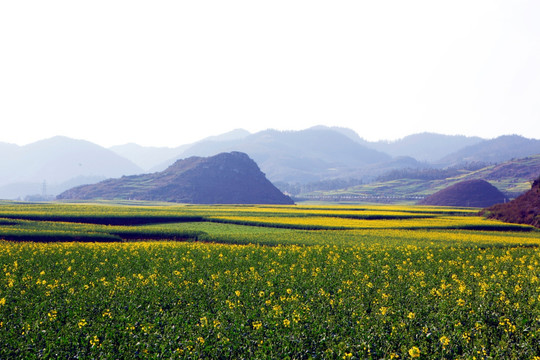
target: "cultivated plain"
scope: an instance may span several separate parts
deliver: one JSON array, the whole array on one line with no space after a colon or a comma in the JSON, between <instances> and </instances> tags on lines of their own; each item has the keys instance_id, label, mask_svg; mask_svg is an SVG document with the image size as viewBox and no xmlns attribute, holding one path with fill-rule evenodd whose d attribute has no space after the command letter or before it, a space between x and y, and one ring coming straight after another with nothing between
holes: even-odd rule
<instances>
[{"instance_id":1,"label":"cultivated plain","mask_svg":"<svg viewBox=\"0 0 540 360\"><path fill-rule=\"evenodd\" d=\"M540 349L540 233L532 227L508 224L479 217L476 209L399 206L176 206L146 203L110 204L25 204L5 202L0 207L0 279L0 358L233 358L404 359L408 358L485 359L538 359Z\"/></svg>"}]
</instances>

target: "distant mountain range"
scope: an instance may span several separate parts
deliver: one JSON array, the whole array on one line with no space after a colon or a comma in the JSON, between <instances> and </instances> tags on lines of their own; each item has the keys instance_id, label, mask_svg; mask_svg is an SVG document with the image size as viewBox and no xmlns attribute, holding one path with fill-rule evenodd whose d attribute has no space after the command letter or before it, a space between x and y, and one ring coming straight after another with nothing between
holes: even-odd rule
<instances>
[{"instance_id":1,"label":"distant mountain range","mask_svg":"<svg viewBox=\"0 0 540 360\"><path fill-rule=\"evenodd\" d=\"M487 140L476 137L454 136L426 133L412 135L396 141L368 142L351 129L319 126L305 130L293 131L267 130L252 134L241 128L219 136L207 138L192 144L184 144L174 148L162 147L147 147L134 144L119 145L107 149L86 141L57 137L22 146L0 143L0 198L13 199L23 199L29 195L55 195L76 185L95 183L104 179L145 173L162 171L179 159L195 156L212 156L223 152L240 151L249 155L266 175L268 179L284 189L291 184L313 184L346 181L360 183L372 183L380 176L397 169L441 169L452 167L491 165L540 154L540 141L512 135Z\"/></svg>"},{"instance_id":2,"label":"distant mountain range","mask_svg":"<svg viewBox=\"0 0 540 360\"><path fill-rule=\"evenodd\" d=\"M309 130L280 132L275 130L268 130L250 135L242 139L229 141L207 141L196 144L184 152L182 156L209 156L217 153L229 151L240 151L249 154L259 165L272 181L293 182L302 182L317 181L325 178L345 176L351 174L358 169L393 160L390 156L381 152L366 147L335 131L325 130L307 129Z\"/></svg>"},{"instance_id":3,"label":"distant mountain range","mask_svg":"<svg viewBox=\"0 0 540 360\"><path fill-rule=\"evenodd\" d=\"M393 156L409 156L414 158L419 161L435 163L445 163L442 159L456 151L456 149L466 149L477 144L481 144L484 140L478 137L452 136L429 133L422 133L408 136L397 141L391 142L380 141L372 144L372 147L380 151L385 152Z\"/></svg>"},{"instance_id":4,"label":"distant mountain range","mask_svg":"<svg viewBox=\"0 0 540 360\"><path fill-rule=\"evenodd\" d=\"M352 167L354 172L366 165L380 164L388 161L407 158L408 166L412 166L411 159L419 163L413 166L420 166L424 163L430 166L444 167L477 162L498 163L540 153L540 140L526 138L516 135L508 135L488 140L477 137L472 137L424 133L411 135L399 140L371 142L362 139L357 133L350 129L335 127L317 126L309 129L297 131L286 131L266 130L253 134L240 130L235 131L238 136L229 139L217 138L207 138L181 149L178 154L156 166L146 168L146 170L162 170L179 158L193 156L209 156L225 151L244 151L255 159L268 174L271 179L278 181L312 181L316 178L327 178L333 176L336 172L315 176L311 175L320 171L322 166L332 170L332 164L339 164ZM309 170L307 178L289 179L281 178L273 175L273 163L277 161L281 169L281 163L299 159L305 160L304 167L314 166L319 170L313 171ZM135 162L140 158L140 154L124 152L120 154ZM294 173L298 165L292 164Z\"/></svg>"},{"instance_id":5,"label":"distant mountain range","mask_svg":"<svg viewBox=\"0 0 540 360\"><path fill-rule=\"evenodd\" d=\"M185 157L183 153L190 148L198 144L198 142L191 144L184 144L174 148L164 147L146 147L132 143L114 146L109 149L128 159L146 171L153 170L158 171L164 169L178 159ZM236 129L221 135L208 137L199 142L222 142L238 140L242 139L250 135L248 131L241 129ZM216 153L210 155L218 154Z\"/></svg>"},{"instance_id":6,"label":"distant mountain range","mask_svg":"<svg viewBox=\"0 0 540 360\"><path fill-rule=\"evenodd\" d=\"M476 162L499 163L513 159L517 159L540 153L540 140L528 139L515 135L509 135L505 136L501 136L495 139L483 141L463 148L443 157L439 162L446 165L453 165L470 162Z\"/></svg>"},{"instance_id":7,"label":"distant mountain range","mask_svg":"<svg viewBox=\"0 0 540 360\"><path fill-rule=\"evenodd\" d=\"M84 140L76 140L64 137L54 137L24 146L18 146L10 144L3 144L0 148L0 198L20 198L33 194L52 195L75 185L98 181L106 178L117 177L127 174L142 173L142 169L127 159L110 150ZM46 194L42 194L45 189Z\"/></svg>"}]
</instances>

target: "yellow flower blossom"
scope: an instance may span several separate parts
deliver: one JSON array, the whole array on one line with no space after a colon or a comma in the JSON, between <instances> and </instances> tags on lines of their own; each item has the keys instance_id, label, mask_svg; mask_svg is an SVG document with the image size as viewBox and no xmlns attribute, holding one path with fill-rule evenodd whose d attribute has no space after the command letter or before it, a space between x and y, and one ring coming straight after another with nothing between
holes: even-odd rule
<instances>
[{"instance_id":1,"label":"yellow flower blossom","mask_svg":"<svg viewBox=\"0 0 540 360\"><path fill-rule=\"evenodd\" d=\"M450 344L450 341L448 337L444 336L442 336L439 340L440 342L443 346L444 347Z\"/></svg>"},{"instance_id":2,"label":"yellow flower blossom","mask_svg":"<svg viewBox=\"0 0 540 360\"><path fill-rule=\"evenodd\" d=\"M200 317L200 325L201 327L205 327L208 326L208 321L206 317L202 317L201 319Z\"/></svg>"},{"instance_id":3,"label":"yellow flower blossom","mask_svg":"<svg viewBox=\"0 0 540 360\"><path fill-rule=\"evenodd\" d=\"M98 337L94 335L92 339L90 341L90 345L93 347L98 347L100 346L100 342Z\"/></svg>"},{"instance_id":4,"label":"yellow flower blossom","mask_svg":"<svg viewBox=\"0 0 540 360\"><path fill-rule=\"evenodd\" d=\"M52 310L47 314L50 321L55 321L57 317L57 312L56 310Z\"/></svg>"},{"instance_id":5,"label":"yellow flower blossom","mask_svg":"<svg viewBox=\"0 0 540 360\"><path fill-rule=\"evenodd\" d=\"M420 355L421 353L419 348L415 346L412 347L412 348L408 350L409 355L413 358L417 358L421 356Z\"/></svg>"},{"instance_id":6,"label":"yellow flower blossom","mask_svg":"<svg viewBox=\"0 0 540 360\"><path fill-rule=\"evenodd\" d=\"M255 321L254 323L253 321L252 327L253 325L253 329L258 330L262 327L262 322L260 321Z\"/></svg>"}]
</instances>

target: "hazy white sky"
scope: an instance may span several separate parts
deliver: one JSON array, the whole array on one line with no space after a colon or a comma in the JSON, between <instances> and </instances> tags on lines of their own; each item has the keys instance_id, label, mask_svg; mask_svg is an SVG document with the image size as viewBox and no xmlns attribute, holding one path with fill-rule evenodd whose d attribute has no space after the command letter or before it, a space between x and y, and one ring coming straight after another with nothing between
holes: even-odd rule
<instances>
[{"instance_id":1,"label":"hazy white sky","mask_svg":"<svg viewBox=\"0 0 540 360\"><path fill-rule=\"evenodd\" d=\"M352 128L367 140L394 139L422 131L490 137L513 133L540 139L540 0L369 1L319 1L315 0L229 1L100 1L0 1L0 141L22 144L57 135L89 140L105 146L133 142L144 145L175 146L238 128L244 128L253 132L269 128L300 129L320 124Z\"/></svg>"}]
</instances>

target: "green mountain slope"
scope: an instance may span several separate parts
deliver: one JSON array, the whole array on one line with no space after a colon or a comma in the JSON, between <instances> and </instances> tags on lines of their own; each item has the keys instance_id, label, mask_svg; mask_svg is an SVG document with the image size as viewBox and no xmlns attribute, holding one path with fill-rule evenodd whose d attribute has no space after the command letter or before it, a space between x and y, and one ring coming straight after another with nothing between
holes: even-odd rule
<instances>
[{"instance_id":1,"label":"green mountain slope","mask_svg":"<svg viewBox=\"0 0 540 360\"><path fill-rule=\"evenodd\" d=\"M440 179L427 179L408 177L386 181L379 181L334 191L319 191L295 195L297 199L314 200L360 201L394 203L412 203L462 181L479 179L488 181L509 198L515 198L530 188L532 182L540 173L540 154L524 158L509 161L496 165L492 165L476 170L457 170L455 175Z\"/></svg>"}]
</instances>

